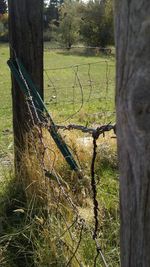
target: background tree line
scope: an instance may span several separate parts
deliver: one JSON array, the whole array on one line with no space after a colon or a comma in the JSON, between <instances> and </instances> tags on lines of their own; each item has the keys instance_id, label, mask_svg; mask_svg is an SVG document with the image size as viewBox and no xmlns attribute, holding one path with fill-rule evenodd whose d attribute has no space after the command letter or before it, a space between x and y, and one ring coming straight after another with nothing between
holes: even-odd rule
<instances>
[{"instance_id":1,"label":"background tree line","mask_svg":"<svg viewBox=\"0 0 150 267\"><path fill-rule=\"evenodd\" d=\"M86 3L81 1L75 0L51 0L49 4L44 11L45 22L44 24L45 28L45 32L49 33L49 40L57 41L61 41L65 46L70 47L75 44L79 42L89 46L99 46L104 47L110 45L114 43L113 28L113 11L112 0L97 0L93 1L91 0Z\"/></svg>"},{"instance_id":2,"label":"background tree line","mask_svg":"<svg viewBox=\"0 0 150 267\"><path fill-rule=\"evenodd\" d=\"M44 2L43 24L44 30L44 40L54 42L60 43L69 48L73 45L78 43L82 43L88 46L94 46L105 47L114 43L113 28L113 13L112 0L91 0L85 3L79 0L50 0L48 4L46 0ZM0 0L0 40L8 40L8 23L7 4L7 0Z\"/></svg>"},{"instance_id":3,"label":"background tree line","mask_svg":"<svg viewBox=\"0 0 150 267\"><path fill-rule=\"evenodd\" d=\"M0 0L0 40L4 40L4 41L6 40L7 42L8 38L8 21L7 6L7 1L5 0Z\"/></svg>"}]
</instances>

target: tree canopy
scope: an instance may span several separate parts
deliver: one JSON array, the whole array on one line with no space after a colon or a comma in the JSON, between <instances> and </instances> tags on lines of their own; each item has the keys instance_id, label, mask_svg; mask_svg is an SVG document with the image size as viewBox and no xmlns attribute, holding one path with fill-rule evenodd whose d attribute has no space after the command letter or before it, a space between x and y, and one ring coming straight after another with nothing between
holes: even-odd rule
<instances>
[{"instance_id":1,"label":"tree canopy","mask_svg":"<svg viewBox=\"0 0 150 267\"><path fill-rule=\"evenodd\" d=\"M79 40L80 19L80 17L78 13L77 14L78 3L75 1L70 2L72 1L65 0L64 4L59 8L59 30L62 42L69 48L77 41Z\"/></svg>"},{"instance_id":2,"label":"tree canopy","mask_svg":"<svg viewBox=\"0 0 150 267\"><path fill-rule=\"evenodd\" d=\"M113 44L114 38L113 31L113 13L112 0L100 0L90 1L86 3L81 1L73 0L51 0L48 7L47 7L45 12L47 19L46 25L51 31L57 32L54 37L61 36L61 40L65 45L69 47L73 44L77 42L81 42L81 41L87 45L94 46L100 46L104 47L110 44Z\"/></svg>"},{"instance_id":3,"label":"tree canopy","mask_svg":"<svg viewBox=\"0 0 150 267\"><path fill-rule=\"evenodd\" d=\"M6 0L0 0L0 15L2 15L6 13L7 13L7 5Z\"/></svg>"},{"instance_id":4,"label":"tree canopy","mask_svg":"<svg viewBox=\"0 0 150 267\"><path fill-rule=\"evenodd\" d=\"M100 1L96 0L94 1L90 1L86 4L82 5L82 6L80 10L81 14L82 14L81 19L82 20L80 30L83 37L84 42L88 45L96 46L100 46L104 47L109 44L113 43L113 14L112 1L110 0L104 0Z\"/></svg>"},{"instance_id":5,"label":"tree canopy","mask_svg":"<svg viewBox=\"0 0 150 267\"><path fill-rule=\"evenodd\" d=\"M47 23L48 21L47 25L48 27L48 23L50 23L55 20L56 25L59 19L59 12L58 10L61 5L62 5L63 1L64 0L50 0L50 2L46 9L45 10L45 14L47 18Z\"/></svg>"},{"instance_id":6,"label":"tree canopy","mask_svg":"<svg viewBox=\"0 0 150 267\"><path fill-rule=\"evenodd\" d=\"M8 17L7 8L7 4L5 0L0 0L0 40L4 41L8 41Z\"/></svg>"}]
</instances>

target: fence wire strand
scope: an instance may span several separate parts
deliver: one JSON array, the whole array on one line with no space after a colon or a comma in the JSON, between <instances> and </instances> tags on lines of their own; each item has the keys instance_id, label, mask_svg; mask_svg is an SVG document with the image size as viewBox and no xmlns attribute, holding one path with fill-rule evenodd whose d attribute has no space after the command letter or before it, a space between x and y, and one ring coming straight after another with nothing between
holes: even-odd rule
<instances>
[{"instance_id":1,"label":"fence wire strand","mask_svg":"<svg viewBox=\"0 0 150 267\"><path fill-rule=\"evenodd\" d=\"M93 196L93 208L94 226L92 230L79 213L78 207L67 188L66 183L61 176L56 170L56 152L47 145L45 143L43 129L47 130L49 126L46 125L49 120L43 117L44 119L44 124L41 120L41 117L39 118L38 112L34 104L30 91L30 89L17 63L21 77L29 93L29 97L25 99L32 124L32 128L27 122L27 126L30 130L31 138L35 154L41 169L46 179L46 183L50 183L54 179L58 186L59 190L59 195L54 197L57 203L56 214L60 215L65 226L65 230L60 233L59 238L60 243L67 247L71 255L67 262L66 267L70 266L74 258L80 267L82 266L78 257L78 253L84 234L88 231L95 243L96 251L96 255L93 261L93 266L97 267L97 261L99 256L105 267L108 267L106 260L98 240L99 225L98 212L99 210L97 198L97 187L95 179L95 163L97 151L97 139L106 132L113 130L116 134L116 126L113 124L106 124L95 127L94 126L90 127L76 124L60 125L57 122L56 126L57 130L62 130L66 131L76 130L91 135L93 139L93 152L91 162L91 189ZM71 70L73 77L73 83L68 87L73 89L67 92L65 103L69 103L70 100L73 107L73 113L60 122L65 123L69 120L74 118L82 109L85 103L91 104L92 99L98 99L94 96L97 89L97 95L101 92L103 96L97 98L100 100L105 99L104 107L99 107L106 122L108 120L108 116L107 112L110 111L111 116L115 110L109 110L108 106L111 100L108 99L109 87L110 80L109 79L110 74L109 71L110 66L107 61L96 62L86 63L58 68L48 68L44 70L46 77L46 91L47 97L49 91L49 101L51 105L53 101L57 107L62 101L60 91L67 86L63 86L63 82L60 82L61 86L58 86L54 79L52 72L56 72L64 70ZM105 64L105 93L100 91L102 90L101 82L94 80L92 73L92 67L99 64ZM71 223L69 225L62 211L62 196L64 201L68 204L72 211L74 217ZM79 235L74 248L65 243L63 237L68 233L73 243L74 241L72 230L74 227L78 228ZM80 72L80 67L86 67L86 74L87 80L86 82L82 80ZM34 132L36 128L38 139L38 143L42 153L39 154L38 148L35 142ZM89 89L85 97L85 87ZM79 107L75 111L77 102L79 103ZM76 92L78 88L79 93L77 98ZM47 158L48 163L44 163L46 158ZM96 86L100 88L95 89Z\"/></svg>"},{"instance_id":2,"label":"fence wire strand","mask_svg":"<svg viewBox=\"0 0 150 267\"><path fill-rule=\"evenodd\" d=\"M82 112L86 114L87 119L88 121L90 116L90 111L92 111L94 117L94 109L97 110L94 106L94 102L97 101L97 105L101 111L101 117L103 117L103 123L107 123L107 120L110 116L114 118L114 95L112 89L114 86L114 79L115 81L114 73L111 72L111 69L115 66L106 60L103 61L86 63L84 63L70 66L66 66L58 68L47 68L44 70L47 81L50 81L50 83L46 82L45 87L45 101L49 108L52 112L56 110L58 115L61 114L61 118L64 117L63 119L56 119L57 123L61 123L69 121L75 118ZM67 108L71 114L65 116ZM99 69L99 77L96 73L97 69ZM65 80L66 70L67 74L68 80ZM100 116L100 112L98 112L96 116Z\"/></svg>"}]
</instances>

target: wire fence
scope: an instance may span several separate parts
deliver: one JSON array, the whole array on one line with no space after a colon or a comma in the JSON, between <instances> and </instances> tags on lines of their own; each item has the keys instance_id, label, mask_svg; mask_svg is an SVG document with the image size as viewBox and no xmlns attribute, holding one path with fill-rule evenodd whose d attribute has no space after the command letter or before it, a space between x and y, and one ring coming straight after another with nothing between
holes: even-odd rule
<instances>
[{"instance_id":1,"label":"wire fence","mask_svg":"<svg viewBox=\"0 0 150 267\"><path fill-rule=\"evenodd\" d=\"M64 66L62 62L59 67L48 67L48 63L44 71L44 95L45 103L57 125L61 123L67 125L76 123L85 126L95 126L109 123L107 122L115 123L114 93L115 81L115 65L114 61L104 60L95 60L90 62L90 57L88 61L78 64ZM1 79L2 89L0 92L1 103L0 107L1 125L0 123L1 139L0 143L2 158L6 156L6 160L2 160L8 165L9 159L7 161L7 154L12 151L13 146L12 141L12 105L10 87L10 76L8 73L7 78L1 74L3 79Z\"/></svg>"},{"instance_id":2,"label":"wire fence","mask_svg":"<svg viewBox=\"0 0 150 267\"><path fill-rule=\"evenodd\" d=\"M69 47L61 46L60 44L58 45L52 46L48 46L46 45L44 49L46 51L55 51L57 50L68 51L72 53L73 51L73 53L77 52L79 53L83 53L87 55L91 54L91 53L95 55L108 55L106 56L114 55L115 53L115 48L111 47L105 48L106 47L96 46L81 46L83 45L79 46L79 45Z\"/></svg>"},{"instance_id":3,"label":"wire fence","mask_svg":"<svg viewBox=\"0 0 150 267\"><path fill-rule=\"evenodd\" d=\"M114 115L115 111L114 106L114 98L115 76L115 68L114 64L107 61L98 61L94 62L79 64L58 68L47 68L44 70L45 80L45 102L48 106L51 111L57 110L57 114L56 119L60 114L60 118L64 116L65 120L76 118L78 120L77 116L84 115L83 120L85 124L85 116L87 120L92 120L100 123L108 121L110 119L114 119Z\"/></svg>"},{"instance_id":4,"label":"wire fence","mask_svg":"<svg viewBox=\"0 0 150 267\"><path fill-rule=\"evenodd\" d=\"M68 262L64 266L71 266L74 260L78 266L83 266L80 256L80 245L88 233L95 244L95 251L93 257L93 266L97 266L98 258L102 266L108 267L101 245L100 237L99 207L97 197L97 185L95 177L95 164L97 153L97 141L100 135L104 135L107 132L113 130L115 135L115 121L114 98L115 74L114 63L106 60L91 62L66 66L50 68L44 68L44 74L45 88L44 93L45 103L54 120L57 131L61 131L66 142L67 142L64 132L72 130L79 131L83 134L91 135L92 139L92 147L90 171L91 179L91 189L87 192L91 194L93 202L93 221L92 226L88 224L83 216L80 214L78 205L73 195L70 191L66 182L57 169L57 163L61 161L59 151L55 149L51 142L51 140L48 146L47 131L51 126L51 122L48 117L44 117L44 124L39 116L32 97L25 99L28 108L28 112L31 117L33 128L30 132L30 140L33 145L35 156L39 164L41 171L46 178L46 184L53 186L54 180L59 189L54 195L56 206L56 220L61 218L63 229L59 230L58 236L58 227L56 228L55 235L59 241L59 246L67 248L68 258ZM71 146L68 141L67 145L71 149L74 156L79 162L84 180L84 169L76 148ZM68 206L72 211L72 220L68 226L66 215L62 208L62 204ZM23 74L18 65L21 78L25 85L30 96L30 87L25 79ZM80 179L77 179L75 188L81 187ZM10 109L9 105L5 107L1 107L1 113L5 112L5 109ZM38 143L35 143L35 128L37 132ZM66 242L65 238L66 234L72 242ZM78 235L74 237L75 228ZM75 142L79 142L79 137L78 135ZM41 152L39 156L39 146ZM27 127L30 127L27 122ZM85 186L83 181L82 186Z\"/></svg>"},{"instance_id":5,"label":"wire fence","mask_svg":"<svg viewBox=\"0 0 150 267\"><path fill-rule=\"evenodd\" d=\"M68 112L72 113L82 107L90 107L90 102L93 105L99 101L99 109L96 113L91 109L91 116L98 116L102 113L113 113L115 109L114 108L114 97L115 75L115 64L114 60L110 61L109 59L109 55L113 55L116 49L112 48L94 47L72 46L71 49L59 46L49 47L46 44L44 51L49 53L45 57L54 51L58 54L65 55L83 55L87 57L88 61L81 63L68 65L67 63L64 67L63 62L59 62L59 66L54 68L50 67L49 68L47 63L44 72L44 79L45 103L51 108L56 107L61 109L68 106ZM7 72L0 73L0 83L1 87L0 94L0 98L4 100L0 104L0 108L1 120L5 120L8 113L10 119L12 112L10 85L10 76L7 68ZM91 52L93 56L97 56L96 60L89 56ZM106 60L106 55L108 55L108 60ZM103 61L103 54L105 59ZM89 116L90 114L90 108L89 110ZM107 107L104 105L107 104ZM81 58L79 61L81 62Z\"/></svg>"}]
</instances>

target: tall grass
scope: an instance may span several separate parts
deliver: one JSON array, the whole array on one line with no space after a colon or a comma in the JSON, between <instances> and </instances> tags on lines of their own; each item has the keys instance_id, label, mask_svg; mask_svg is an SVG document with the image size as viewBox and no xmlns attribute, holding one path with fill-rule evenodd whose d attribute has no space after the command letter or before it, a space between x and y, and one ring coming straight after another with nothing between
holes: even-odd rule
<instances>
[{"instance_id":1,"label":"tall grass","mask_svg":"<svg viewBox=\"0 0 150 267\"><path fill-rule=\"evenodd\" d=\"M94 259L96 255L95 244L91 237L90 228L92 231L94 222L93 216L92 195L90 185L90 168L92 148L92 140L89 139L86 145L79 134L65 134L65 137L69 144L76 153L80 162L85 171L84 179L79 181L76 175L69 170L59 155L55 162L55 169L60 178L65 194L61 190L56 178L51 175L48 179L43 171L43 166L41 160L41 154L42 148L38 140L34 139L34 146L32 141L33 133L35 137L36 128L32 134L28 138L29 141L25 151L21 151L23 164L21 173L16 180L11 178L11 182L3 191L1 197L3 201L1 206L2 228L0 242L1 266L8 267L36 266L41 267L58 266L62 267L67 265L71 258L69 265L73 267L80 266L93 266ZM118 231L119 227L118 210L118 191L117 168L117 163L114 140L110 146L109 136L103 142L98 140L98 154L96 166L96 178L101 177L97 186L97 190L99 203L99 219L100 223L99 236L100 244L110 267L119 266L119 246ZM43 160L47 169L51 171L53 164L53 154L59 154L47 132L43 128L43 141L49 148ZM85 220L86 226L83 230L81 243L77 252L73 258L72 256L79 241L81 230L81 224L79 220L76 223L76 212L69 201L69 197L76 206L79 217ZM97 266L104 266L100 258L97 262Z\"/></svg>"},{"instance_id":2,"label":"tall grass","mask_svg":"<svg viewBox=\"0 0 150 267\"><path fill-rule=\"evenodd\" d=\"M43 140L47 149L43 159L43 147L39 141L38 136L38 132L36 128L27 137L28 142L25 151L20 151L22 162L20 165L20 171L15 178L13 170L8 163L10 157L12 159L12 140L11 119L12 115L11 108L10 76L6 62L8 58L8 47L4 44L0 46L0 56L1 60L0 71L0 84L2 89L0 92L0 115L1 119L0 126L0 145L1 151L0 156L1 166L5 164L1 169L0 182L0 266L5 267L50 267L66 267L71 258L69 265L73 267L84 266L89 267L93 266L96 253L95 244L88 229L93 230L94 221L93 216L93 208L91 186L90 169L92 153L92 139L77 132L70 132L62 131L61 133L84 171L84 178L80 181L77 175L68 169L68 167L46 130L42 128ZM110 267L119 266L119 236L118 232L119 226L118 189L118 178L115 140L109 134L104 138L97 141L97 150L98 154L95 168L95 172L97 183L97 195L99 203L99 241L108 263ZM68 84L72 86L72 72L69 73L65 70L61 70L58 77L58 71L48 73L54 77L59 89L62 84L64 89L58 90L59 95L62 102L57 104L50 102L51 92L48 82L45 78L45 85L48 89L45 93L46 102L55 119L62 122L78 108L80 104L70 106L66 104L66 100L71 99L72 95ZM47 50L45 53L45 68L54 68L76 64L91 63L106 59L104 56L87 55L78 51L68 52ZM99 112L101 109L105 109L105 102L99 99L90 102L85 104L81 111L71 120L67 123L73 122L90 125L103 122L103 118ZM80 218L85 220L86 227L84 227L80 246L75 256L72 258L74 252L78 244L80 238L82 223L80 220L76 221L76 213L69 200L68 196L75 205ZM93 70L92 79L102 82L105 75L105 66L99 68L93 64ZM84 85L88 78L86 66L80 68L80 78ZM45 175L43 168L49 171L55 170L63 187L64 191L63 193L55 175ZM111 80L113 80L114 74L114 58L110 56L107 60L113 65L110 69ZM98 258L96 267L103 267L102 259ZM107 117L106 123L114 120L114 116L111 113L109 118ZM113 106L112 102L107 104L107 108L112 110ZM83 91L86 99L89 94L89 86L87 91ZM93 87L98 96L101 88ZM110 90L113 99L113 81ZM81 100L78 92L77 99ZM102 88L105 87L105 81Z\"/></svg>"}]
</instances>

